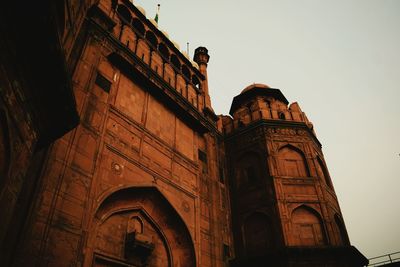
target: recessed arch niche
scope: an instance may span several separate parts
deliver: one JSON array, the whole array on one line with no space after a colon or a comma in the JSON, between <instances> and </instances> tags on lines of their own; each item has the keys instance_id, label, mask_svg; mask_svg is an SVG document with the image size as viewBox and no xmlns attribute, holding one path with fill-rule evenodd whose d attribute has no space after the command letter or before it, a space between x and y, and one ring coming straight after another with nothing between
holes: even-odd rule
<instances>
[{"instance_id":1,"label":"recessed arch niche","mask_svg":"<svg viewBox=\"0 0 400 267\"><path fill-rule=\"evenodd\" d=\"M178 58L175 54L171 54L170 59L170 60L172 64L176 69L180 71L181 69L181 64Z\"/></svg>"},{"instance_id":2,"label":"recessed arch niche","mask_svg":"<svg viewBox=\"0 0 400 267\"><path fill-rule=\"evenodd\" d=\"M137 18L133 18L131 24L134 29L143 36L145 35L145 28L142 22Z\"/></svg>"},{"instance_id":3,"label":"recessed arch niche","mask_svg":"<svg viewBox=\"0 0 400 267\"><path fill-rule=\"evenodd\" d=\"M158 49L163 57L168 60L169 60L170 54L170 53L167 47L164 43L159 43L158 48Z\"/></svg>"},{"instance_id":4,"label":"recessed arch niche","mask_svg":"<svg viewBox=\"0 0 400 267\"><path fill-rule=\"evenodd\" d=\"M152 31L147 31L145 35L146 38L155 49L157 49L158 45L158 41L156 36L155 35Z\"/></svg>"},{"instance_id":5,"label":"recessed arch niche","mask_svg":"<svg viewBox=\"0 0 400 267\"><path fill-rule=\"evenodd\" d=\"M186 79L190 80L191 78L190 72L189 68L185 65L182 65L182 72Z\"/></svg>"},{"instance_id":6,"label":"recessed arch niche","mask_svg":"<svg viewBox=\"0 0 400 267\"><path fill-rule=\"evenodd\" d=\"M130 23L132 18L131 14L129 10L125 5L119 4L117 7L117 13L120 18L126 23L128 24Z\"/></svg>"},{"instance_id":7,"label":"recessed arch niche","mask_svg":"<svg viewBox=\"0 0 400 267\"><path fill-rule=\"evenodd\" d=\"M296 147L292 145L288 144L280 148L278 152L279 169L279 173L284 176L297 177L309 177L309 170L306 161L305 157L302 151Z\"/></svg>"},{"instance_id":8,"label":"recessed arch niche","mask_svg":"<svg viewBox=\"0 0 400 267\"><path fill-rule=\"evenodd\" d=\"M291 226L292 232L290 245L295 246L316 246L325 245L327 240L325 231L321 217L318 212L314 209L310 207L305 205L301 205L293 210L291 214Z\"/></svg>"},{"instance_id":9,"label":"recessed arch niche","mask_svg":"<svg viewBox=\"0 0 400 267\"><path fill-rule=\"evenodd\" d=\"M123 266L127 265L157 267L174 266L196 266L195 254L193 242L189 231L183 220L165 197L154 187L130 187L117 190L107 196L98 207L93 220L94 229L91 233L88 243L88 250L93 252L89 260L92 261L92 266L104 266L104 264L110 264L114 266L112 262L120 262ZM144 255L140 251L130 250L129 243L132 232L136 232L137 239L145 244L140 249L146 249L146 243L148 247L154 246L151 251L147 250L148 256L146 259L142 259L140 255Z\"/></svg>"}]
</instances>

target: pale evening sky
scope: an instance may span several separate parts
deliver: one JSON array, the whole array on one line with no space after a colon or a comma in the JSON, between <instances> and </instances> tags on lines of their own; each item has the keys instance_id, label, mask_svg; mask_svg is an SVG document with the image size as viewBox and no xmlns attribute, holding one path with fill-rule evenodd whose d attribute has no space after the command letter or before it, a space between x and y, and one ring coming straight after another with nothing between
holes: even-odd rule
<instances>
[{"instance_id":1,"label":"pale evening sky","mask_svg":"<svg viewBox=\"0 0 400 267\"><path fill-rule=\"evenodd\" d=\"M368 258L400 250L400 59L400 0L279 0L274 1L266 0L231 1L223 0L181 1L173 0L135 0L134 4L144 7L148 18L154 18L157 6L160 2L159 28L167 31L171 39L175 41L186 51L186 42L190 43L190 57L197 46L207 46L210 56L208 71L210 92L213 106L216 114L228 114L232 99L245 87L252 83L264 83L281 90L290 102L297 102L313 123L318 137L323 146L323 150L339 201L351 242Z\"/></svg>"}]
</instances>

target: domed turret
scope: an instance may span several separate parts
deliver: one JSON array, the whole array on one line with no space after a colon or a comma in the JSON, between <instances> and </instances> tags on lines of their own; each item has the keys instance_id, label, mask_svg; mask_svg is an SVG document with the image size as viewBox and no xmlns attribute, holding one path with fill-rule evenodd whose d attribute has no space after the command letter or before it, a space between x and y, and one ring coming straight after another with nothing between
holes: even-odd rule
<instances>
[{"instance_id":1,"label":"domed turret","mask_svg":"<svg viewBox=\"0 0 400 267\"><path fill-rule=\"evenodd\" d=\"M254 83L242 89L241 93L234 98L229 112L232 117L231 124L225 119L224 128L226 133L229 133L237 129L242 128L252 123L260 120L293 122L304 122L312 130L312 125L308 120L305 114L301 110L298 104L294 102L290 107L288 101L279 89L272 88L266 84L258 83Z\"/></svg>"},{"instance_id":2,"label":"domed turret","mask_svg":"<svg viewBox=\"0 0 400 267\"><path fill-rule=\"evenodd\" d=\"M241 107L244 104L257 97L272 98L278 100L284 104L287 105L290 103L288 101L279 89L272 88L269 86L265 84L259 83L253 83L242 90L240 94L235 97L234 97L229 114L233 115L235 111Z\"/></svg>"}]
</instances>

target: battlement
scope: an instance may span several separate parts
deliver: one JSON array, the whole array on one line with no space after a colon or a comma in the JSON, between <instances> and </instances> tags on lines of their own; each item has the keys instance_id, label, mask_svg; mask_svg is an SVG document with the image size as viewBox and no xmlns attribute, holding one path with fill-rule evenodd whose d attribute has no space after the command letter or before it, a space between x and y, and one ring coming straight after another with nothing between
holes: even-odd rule
<instances>
[{"instance_id":1,"label":"battlement","mask_svg":"<svg viewBox=\"0 0 400 267\"><path fill-rule=\"evenodd\" d=\"M152 70L198 110L203 110L204 104L204 91L202 87L205 77L199 70L198 64L194 61L190 60L186 52L181 52L177 43L169 39L168 34L160 30L156 22L152 19L146 18L144 9L126 0L113 1L101 0L98 6L115 24L111 30L111 34L140 59L152 69Z\"/></svg>"}]
</instances>

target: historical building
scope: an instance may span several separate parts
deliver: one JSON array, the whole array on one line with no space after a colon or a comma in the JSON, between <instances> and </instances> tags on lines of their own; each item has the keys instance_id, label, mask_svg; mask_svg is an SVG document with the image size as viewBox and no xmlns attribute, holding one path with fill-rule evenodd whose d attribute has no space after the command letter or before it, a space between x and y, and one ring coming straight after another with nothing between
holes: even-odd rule
<instances>
[{"instance_id":1,"label":"historical building","mask_svg":"<svg viewBox=\"0 0 400 267\"><path fill-rule=\"evenodd\" d=\"M2 266L203 266L362 266L368 263L365 257L350 244L334 189L319 142L311 124L297 103L290 104L281 91L262 84L254 84L247 87L233 100L229 116L217 116L212 109L208 87L207 68L209 54L205 47L196 48L193 61L159 28L154 20L146 18L144 10L127 0L73 1L51 1L1 4L5 6L0 11L0 187L0 238Z\"/></svg>"}]
</instances>

